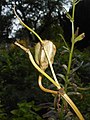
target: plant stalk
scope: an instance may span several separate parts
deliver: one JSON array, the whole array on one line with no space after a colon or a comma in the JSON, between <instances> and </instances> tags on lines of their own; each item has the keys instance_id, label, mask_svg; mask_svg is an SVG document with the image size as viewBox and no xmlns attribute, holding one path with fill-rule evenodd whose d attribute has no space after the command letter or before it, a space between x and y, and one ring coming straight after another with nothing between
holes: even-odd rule
<instances>
[{"instance_id":1,"label":"plant stalk","mask_svg":"<svg viewBox=\"0 0 90 120\"><path fill-rule=\"evenodd\" d=\"M72 19L70 20L72 25L72 36L71 41L72 43L70 52L69 56L68 67L66 77L66 81L65 88L67 91L67 87L69 82L70 68L71 69L72 60L74 48L74 43L75 45L74 40L74 20L75 6L75 1L73 0L73 4L72 2L73 6L72 15Z\"/></svg>"}]
</instances>

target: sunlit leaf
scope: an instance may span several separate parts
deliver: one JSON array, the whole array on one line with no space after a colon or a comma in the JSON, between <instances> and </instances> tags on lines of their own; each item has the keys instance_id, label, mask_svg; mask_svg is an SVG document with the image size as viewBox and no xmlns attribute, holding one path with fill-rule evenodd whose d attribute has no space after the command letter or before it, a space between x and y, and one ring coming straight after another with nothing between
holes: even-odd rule
<instances>
[{"instance_id":1,"label":"sunlit leaf","mask_svg":"<svg viewBox=\"0 0 90 120\"><path fill-rule=\"evenodd\" d=\"M63 79L65 82L65 76L62 74L56 74Z\"/></svg>"},{"instance_id":2,"label":"sunlit leaf","mask_svg":"<svg viewBox=\"0 0 90 120\"><path fill-rule=\"evenodd\" d=\"M65 70L67 71L67 65L64 64L62 65Z\"/></svg>"},{"instance_id":3,"label":"sunlit leaf","mask_svg":"<svg viewBox=\"0 0 90 120\"><path fill-rule=\"evenodd\" d=\"M70 49L64 46L62 47L67 50L68 53L69 50Z\"/></svg>"},{"instance_id":4,"label":"sunlit leaf","mask_svg":"<svg viewBox=\"0 0 90 120\"><path fill-rule=\"evenodd\" d=\"M85 36L85 33L83 33L81 34L74 39L74 41L75 43L82 40Z\"/></svg>"}]
</instances>

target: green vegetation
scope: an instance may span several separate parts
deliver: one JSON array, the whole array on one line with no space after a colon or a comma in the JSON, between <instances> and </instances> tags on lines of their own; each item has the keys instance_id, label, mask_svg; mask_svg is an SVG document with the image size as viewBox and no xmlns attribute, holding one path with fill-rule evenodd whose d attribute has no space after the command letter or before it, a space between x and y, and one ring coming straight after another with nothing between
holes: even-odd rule
<instances>
[{"instance_id":1,"label":"green vegetation","mask_svg":"<svg viewBox=\"0 0 90 120\"><path fill-rule=\"evenodd\" d=\"M75 7L79 0L73 0L72 3L73 7L72 11L72 15L66 12L66 15L70 21L72 25L72 29L71 46L65 41L64 36L61 35L56 38L56 42L55 43L57 47L58 48L56 54L55 59L54 61L55 50L54 52L52 48L53 55L48 56L49 51L48 50L46 46L45 48L45 41L42 40L39 35L26 25L19 19L21 23L33 33L37 36L41 43L41 48L37 47L36 51L40 53L35 53L35 54L39 55L37 57L37 64L33 61L32 54L32 52L34 56L34 50L36 48L29 47L29 49L27 49L27 44L23 41L15 42L15 44L22 48L29 55L29 60L27 55L27 54L26 54L16 46L11 44L7 44L3 43L0 47L0 119L3 120L48 120L46 119L55 120L78 120L78 116L80 120L84 119L89 120L90 118L90 114L89 116L90 110L90 85L89 81L90 75L89 76L90 70L90 49L89 47L82 52L75 48L75 44L77 41L77 45L85 36L82 32L79 36L78 27L75 33L74 22L74 17ZM38 70L43 76L44 74L43 80L43 84L41 87L41 82L38 87L38 81L40 82L39 77L40 78L42 79L42 76L39 75ZM49 39L47 44L54 46L53 45L54 41L52 40L53 41L49 43ZM44 58L45 68L43 63L43 65L42 66L42 57L45 57ZM69 96L75 104L75 105L69 100L68 101ZM48 66L49 65L50 65L50 69L48 68L45 72L45 70ZM63 29L60 29L62 34L63 33ZM82 115L79 113L78 108L82 114ZM60 38L60 46L58 41ZM45 50L44 51L44 55L41 54L43 54L42 50ZM48 92L53 94L44 93ZM74 106L76 105L78 109ZM43 66L44 68L40 67ZM49 77L52 76L53 74L53 77ZM73 110L71 108L72 106ZM53 62L53 67L52 65ZM38 64L39 66L36 65ZM36 68L37 70L34 69ZM42 89L43 91L40 90ZM68 102L69 104L66 103ZM43 49L42 48L43 45Z\"/></svg>"}]
</instances>

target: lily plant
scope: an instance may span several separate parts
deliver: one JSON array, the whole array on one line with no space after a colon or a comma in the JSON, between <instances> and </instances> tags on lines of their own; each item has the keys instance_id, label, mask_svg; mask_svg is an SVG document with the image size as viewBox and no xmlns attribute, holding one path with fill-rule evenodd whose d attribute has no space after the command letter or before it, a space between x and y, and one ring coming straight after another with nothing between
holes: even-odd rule
<instances>
[{"instance_id":1,"label":"lily plant","mask_svg":"<svg viewBox=\"0 0 90 120\"><path fill-rule=\"evenodd\" d=\"M69 48L63 36L61 35L60 35L62 38L64 40L66 49L69 51L69 55L68 66L64 66L66 70L67 71L65 76L61 74L61 78L65 81L65 86L62 87L57 78L52 65L54 61L54 57L56 52L56 48L54 44L52 44L54 43L48 40L42 40L40 36L32 29L25 24L19 17L16 12L15 7L14 8L14 12L16 16L22 25L25 27L31 32L38 38L40 42L36 44L35 49L35 61L34 59L30 50L30 49L25 47L18 42L16 40L15 45L16 45L20 47L22 49L27 53L32 64L40 73L39 77L38 78L38 83L40 88L45 92L51 93L52 94L56 95L60 96L59 95L69 104L76 114L80 120L84 120L84 118L74 103L67 94L67 89L68 85L70 82L69 78L70 76L72 60L74 48L75 43L81 40L85 37L85 33L83 33L79 35L75 33L74 32L74 16L75 8L76 4L81 0L72 0L72 15L71 15L67 12L66 11L66 15L70 21L72 25L72 29L71 48ZM44 87L42 83L42 80L43 76L47 78L56 88L58 90L52 90ZM48 75L45 71L48 67L49 65L52 73L53 78ZM77 31L78 33L78 28Z\"/></svg>"}]
</instances>

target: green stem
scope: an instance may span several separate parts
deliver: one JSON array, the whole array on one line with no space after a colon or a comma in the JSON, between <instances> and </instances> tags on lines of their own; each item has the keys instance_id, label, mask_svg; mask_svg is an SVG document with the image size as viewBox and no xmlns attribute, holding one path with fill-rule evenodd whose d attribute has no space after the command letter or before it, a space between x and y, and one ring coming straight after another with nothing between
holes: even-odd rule
<instances>
[{"instance_id":1,"label":"green stem","mask_svg":"<svg viewBox=\"0 0 90 120\"><path fill-rule=\"evenodd\" d=\"M67 75L69 78L70 71L72 60L73 52L74 48L74 44L72 44L72 45L69 57L68 67L67 71Z\"/></svg>"},{"instance_id":2,"label":"green stem","mask_svg":"<svg viewBox=\"0 0 90 120\"><path fill-rule=\"evenodd\" d=\"M48 79L49 79L49 81L53 83L57 88L58 89L60 89L61 88L59 84L58 84L47 74L36 64L32 55L29 49L28 49L21 45L17 42L15 42L15 45L19 46L22 50L23 49L27 54L28 52L29 58L34 67L43 75Z\"/></svg>"},{"instance_id":3,"label":"green stem","mask_svg":"<svg viewBox=\"0 0 90 120\"><path fill-rule=\"evenodd\" d=\"M73 0L73 1L72 5L73 4L72 17L71 21L72 27L72 37L71 41L72 43L69 57L68 66L66 77L65 89L67 90L67 88L69 81L70 70L71 68L72 60L74 47L74 20L75 6L75 1Z\"/></svg>"},{"instance_id":4,"label":"green stem","mask_svg":"<svg viewBox=\"0 0 90 120\"><path fill-rule=\"evenodd\" d=\"M60 86L55 74L52 64L46 50L45 51L44 43L40 36L33 30L29 27L20 19L15 10L15 5L14 8L14 12L16 16L22 25L25 27L37 37L43 46L44 48L45 53L49 63L52 74L54 79L56 83ZM60 87L59 86L59 88L60 88Z\"/></svg>"},{"instance_id":5,"label":"green stem","mask_svg":"<svg viewBox=\"0 0 90 120\"><path fill-rule=\"evenodd\" d=\"M60 87L54 80L41 69L40 68L35 62L31 53L29 49L28 49L16 42L15 43L15 44L25 51L27 54L28 52L29 58L31 62L37 70L41 73L47 78L50 80L48 81L51 81L59 90ZM64 91L60 93L63 98L65 99L75 112L80 119L80 120L84 120L83 116L82 115L78 109L73 102L65 92ZM57 92L54 93L57 94Z\"/></svg>"},{"instance_id":6,"label":"green stem","mask_svg":"<svg viewBox=\"0 0 90 120\"><path fill-rule=\"evenodd\" d=\"M36 36L37 36L37 37L43 45L43 41L39 35L33 30L29 27L20 19L15 10L15 6L14 5L14 9L13 9L16 16L22 25L25 27Z\"/></svg>"}]
</instances>

